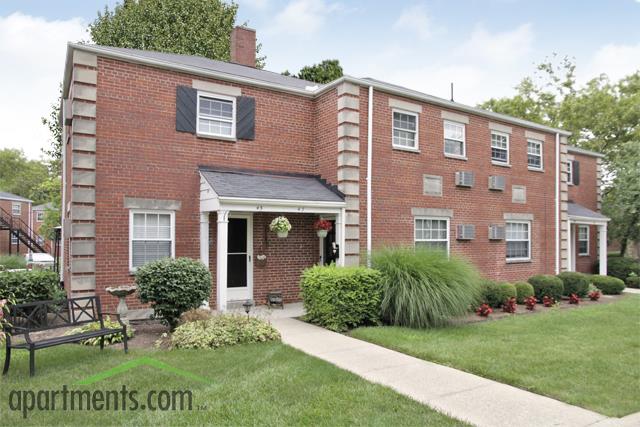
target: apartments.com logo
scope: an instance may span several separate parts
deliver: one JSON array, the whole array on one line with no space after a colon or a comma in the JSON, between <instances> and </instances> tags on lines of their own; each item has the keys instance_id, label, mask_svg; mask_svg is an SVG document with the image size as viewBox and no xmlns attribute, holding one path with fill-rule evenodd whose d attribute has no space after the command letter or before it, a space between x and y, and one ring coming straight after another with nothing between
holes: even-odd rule
<instances>
[{"instance_id":1,"label":"apartments.com logo","mask_svg":"<svg viewBox=\"0 0 640 427\"><path fill-rule=\"evenodd\" d=\"M178 390L160 389L143 392L123 385L119 389L91 390L80 388L72 388L64 384L60 389L36 390L10 390L8 404L9 410L22 413L23 418L27 418L32 411L130 411L146 410L155 411L190 411L203 408L194 405L192 391L187 389ZM146 357L141 357L76 382L74 386L87 386L130 370L143 366L153 367L197 382L208 383L204 379L186 371L171 366L152 358Z\"/></svg>"}]
</instances>

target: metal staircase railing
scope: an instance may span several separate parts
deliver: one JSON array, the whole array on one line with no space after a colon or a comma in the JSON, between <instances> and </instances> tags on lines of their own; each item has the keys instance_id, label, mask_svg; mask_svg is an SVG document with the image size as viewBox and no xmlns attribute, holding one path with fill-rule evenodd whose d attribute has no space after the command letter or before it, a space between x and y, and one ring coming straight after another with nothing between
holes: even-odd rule
<instances>
[{"instance_id":1,"label":"metal staircase railing","mask_svg":"<svg viewBox=\"0 0 640 427\"><path fill-rule=\"evenodd\" d=\"M43 237L38 234L21 219L22 218L15 217L1 207L0 209L0 226L5 229L8 229L11 235L16 236L17 239L28 247L32 251L38 253L50 253L50 244Z\"/></svg>"}]
</instances>

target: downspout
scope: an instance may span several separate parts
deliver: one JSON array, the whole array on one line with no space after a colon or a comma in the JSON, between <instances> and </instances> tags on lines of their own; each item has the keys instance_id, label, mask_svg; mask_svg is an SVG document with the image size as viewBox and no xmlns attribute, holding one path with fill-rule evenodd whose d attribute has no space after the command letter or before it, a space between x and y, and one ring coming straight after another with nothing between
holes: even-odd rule
<instances>
[{"instance_id":1,"label":"downspout","mask_svg":"<svg viewBox=\"0 0 640 427\"><path fill-rule=\"evenodd\" d=\"M367 174L366 181L367 187L366 191L367 203L366 202L367 215L366 219L367 225L366 233L367 245L367 265L371 266L372 236L372 157L372 141L373 107L373 86L369 86L368 105L367 141Z\"/></svg>"},{"instance_id":2,"label":"downspout","mask_svg":"<svg viewBox=\"0 0 640 427\"><path fill-rule=\"evenodd\" d=\"M560 228L560 134L556 132L555 145L555 220L555 229L556 233L555 240L555 272L557 275L560 271L560 239L561 235Z\"/></svg>"},{"instance_id":3,"label":"downspout","mask_svg":"<svg viewBox=\"0 0 640 427\"><path fill-rule=\"evenodd\" d=\"M67 179L66 166L67 134L66 125L64 125L64 115L66 103L69 101L62 100L60 113L61 115L60 120L63 124L62 129L62 174L61 179L62 183L61 190L62 194L61 198L60 215L60 224L61 228L59 246L59 259L57 263L58 264L59 280L62 284L64 281L65 263L65 238L66 232L65 228L66 200L66 191ZM54 254L56 253L54 249Z\"/></svg>"}]
</instances>

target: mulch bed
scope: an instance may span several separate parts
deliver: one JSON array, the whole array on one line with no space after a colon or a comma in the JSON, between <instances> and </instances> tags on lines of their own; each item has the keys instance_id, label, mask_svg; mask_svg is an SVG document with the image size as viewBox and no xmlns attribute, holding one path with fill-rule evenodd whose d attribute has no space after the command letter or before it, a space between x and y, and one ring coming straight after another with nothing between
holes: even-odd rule
<instances>
[{"instance_id":1,"label":"mulch bed","mask_svg":"<svg viewBox=\"0 0 640 427\"><path fill-rule=\"evenodd\" d=\"M525 305L517 305L516 313L506 313L500 308L494 308L492 313L487 317L482 317L474 313L456 319L453 323L462 325L463 324L477 323L502 319L514 316L527 315L533 315L559 309L563 310L578 309L595 305L601 305L617 301L628 296L626 293L619 295L602 295L598 301L592 301L587 298L580 300L580 304L569 304L568 298L561 300L559 305L551 307L544 307L543 304L536 304L534 311L527 310Z\"/></svg>"}]
</instances>

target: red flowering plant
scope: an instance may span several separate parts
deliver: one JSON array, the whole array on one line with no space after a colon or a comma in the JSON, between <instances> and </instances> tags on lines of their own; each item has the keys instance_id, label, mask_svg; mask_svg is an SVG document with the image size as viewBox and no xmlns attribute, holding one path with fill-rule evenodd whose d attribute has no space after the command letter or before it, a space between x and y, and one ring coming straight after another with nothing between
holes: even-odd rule
<instances>
[{"instance_id":1,"label":"red flowering plant","mask_svg":"<svg viewBox=\"0 0 640 427\"><path fill-rule=\"evenodd\" d=\"M489 305L485 303L476 309L476 314L482 317L488 317L493 311L493 310Z\"/></svg>"},{"instance_id":2,"label":"red flowering plant","mask_svg":"<svg viewBox=\"0 0 640 427\"><path fill-rule=\"evenodd\" d=\"M332 226L331 222L325 219L321 218L319 218L314 222L313 227L315 231L323 230L326 231L331 231L332 227Z\"/></svg>"},{"instance_id":3,"label":"red flowering plant","mask_svg":"<svg viewBox=\"0 0 640 427\"><path fill-rule=\"evenodd\" d=\"M530 296L524 299L524 300L526 308L531 311L535 310L535 307L537 303L535 296Z\"/></svg>"},{"instance_id":4,"label":"red flowering plant","mask_svg":"<svg viewBox=\"0 0 640 427\"><path fill-rule=\"evenodd\" d=\"M580 298L574 293L572 293L569 298L569 302L570 304L574 304L576 305L580 303Z\"/></svg>"},{"instance_id":5,"label":"red flowering plant","mask_svg":"<svg viewBox=\"0 0 640 427\"><path fill-rule=\"evenodd\" d=\"M594 290L588 293L588 295L591 301L598 301L601 296L601 292L598 290Z\"/></svg>"},{"instance_id":6,"label":"red flowering plant","mask_svg":"<svg viewBox=\"0 0 640 427\"><path fill-rule=\"evenodd\" d=\"M516 311L517 304L516 299L515 297L511 297L505 301L502 307L503 311L507 313L515 313Z\"/></svg>"},{"instance_id":7,"label":"red flowering plant","mask_svg":"<svg viewBox=\"0 0 640 427\"><path fill-rule=\"evenodd\" d=\"M551 307L555 304L555 300L552 298L546 295L543 298L543 303L544 307Z\"/></svg>"}]
</instances>

